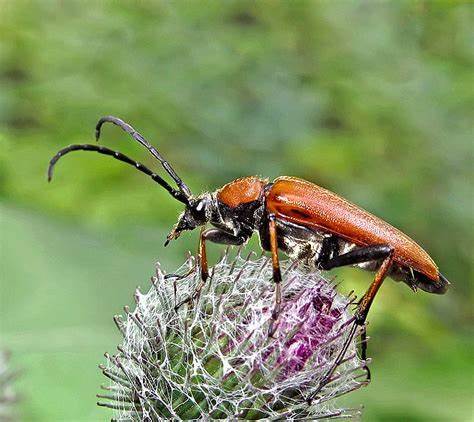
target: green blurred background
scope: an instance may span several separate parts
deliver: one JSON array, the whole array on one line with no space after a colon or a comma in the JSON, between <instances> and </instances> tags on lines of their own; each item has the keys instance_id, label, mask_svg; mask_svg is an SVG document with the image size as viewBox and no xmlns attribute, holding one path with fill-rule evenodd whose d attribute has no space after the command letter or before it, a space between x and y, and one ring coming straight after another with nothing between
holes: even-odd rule
<instances>
[{"instance_id":1,"label":"green blurred background","mask_svg":"<svg viewBox=\"0 0 474 422\"><path fill-rule=\"evenodd\" d=\"M388 281L383 287L370 315L370 325L373 383L345 400L352 405L365 404L365 420L471 420L473 395L472 338L473 222L473 84L474 40L472 3L407 1L391 2L311 1L281 2L21 1L0 1L0 150L1 268L0 347L12 350L12 365L23 372L15 387L24 396L17 409L23 420L109 420L110 412L95 406L95 394L104 379L96 367L105 351L113 351L119 339L111 318L130 302L137 284L146 289L157 259L167 271L182 263L186 250L196 250L197 234L188 234L164 250L163 239L182 208L157 185L124 164L93 153L75 153L59 163L53 184L46 184L45 173L48 160L62 145L93 142L93 126L100 116L112 113L132 123L167 157L195 193L216 188L241 175L297 175L334 190L404 230L428 250L453 285L446 296L434 296ZM102 142L158 169L146 151L130 141L117 127L105 127ZM356 269L338 270L342 291L363 291L370 281L370 275ZM215 255L221 248L210 246Z\"/></svg>"}]
</instances>

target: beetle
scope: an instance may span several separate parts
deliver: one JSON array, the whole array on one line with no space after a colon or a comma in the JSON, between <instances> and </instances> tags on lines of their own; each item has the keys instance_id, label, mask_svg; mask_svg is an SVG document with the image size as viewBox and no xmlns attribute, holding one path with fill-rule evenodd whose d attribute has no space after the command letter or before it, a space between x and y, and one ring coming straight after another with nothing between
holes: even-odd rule
<instances>
[{"instance_id":1,"label":"beetle","mask_svg":"<svg viewBox=\"0 0 474 422\"><path fill-rule=\"evenodd\" d=\"M103 124L108 122L118 126L149 151L160 163L176 185L176 189L146 166L120 153L99 145L87 144L75 144L62 149L51 159L48 170L48 181L52 178L54 166L61 157L73 151L92 151L110 156L133 166L159 184L174 198L184 204L185 208L166 240L165 246L185 231L203 227L199 239L199 263L201 279L191 300L196 298L209 276L206 242L229 245L243 245L254 233L258 233L263 250L271 252L275 298L269 331L272 335L280 311L282 300L281 283L282 279L279 262L278 249L288 256L315 268L326 270L344 266L355 266L375 272L374 280L359 302L355 315L356 325L363 326L372 303L386 276L405 283L415 291L418 287L429 293L444 294L450 283L439 271L434 261L415 241L391 225L334 193L310 182L294 177L280 177L272 181L255 176L243 177L230 182L214 192L207 192L195 197L172 167L150 143L129 124L114 116L101 117L96 126L96 140L99 140ZM208 223L214 227L204 229ZM363 359L366 352L363 345Z\"/></svg>"}]
</instances>

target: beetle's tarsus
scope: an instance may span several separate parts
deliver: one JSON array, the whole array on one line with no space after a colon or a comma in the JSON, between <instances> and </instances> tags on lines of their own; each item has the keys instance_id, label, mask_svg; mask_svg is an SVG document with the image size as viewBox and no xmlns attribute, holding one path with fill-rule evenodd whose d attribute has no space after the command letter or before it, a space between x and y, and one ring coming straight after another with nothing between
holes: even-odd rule
<instances>
[{"instance_id":1,"label":"beetle's tarsus","mask_svg":"<svg viewBox=\"0 0 474 422\"><path fill-rule=\"evenodd\" d=\"M277 324L277 320L272 318L270 322L269 328L268 331L268 337L273 339L277 338L274 336L278 326Z\"/></svg>"}]
</instances>

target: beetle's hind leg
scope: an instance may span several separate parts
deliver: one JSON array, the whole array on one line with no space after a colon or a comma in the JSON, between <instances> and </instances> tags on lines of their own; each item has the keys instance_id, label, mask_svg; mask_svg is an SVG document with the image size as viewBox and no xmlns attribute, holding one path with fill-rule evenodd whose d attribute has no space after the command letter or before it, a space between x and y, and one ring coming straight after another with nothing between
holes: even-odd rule
<instances>
[{"instance_id":1,"label":"beetle's hind leg","mask_svg":"<svg viewBox=\"0 0 474 422\"><path fill-rule=\"evenodd\" d=\"M319 266L324 270L329 270L338 267L361 264L366 262L384 260L375 275L374 280L358 304L356 315L357 322L360 326L364 324L372 302L384 280L387 275L393 261L393 248L388 245L376 245L372 246L358 248L346 253L319 263Z\"/></svg>"},{"instance_id":2,"label":"beetle's hind leg","mask_svg":"<svg viewBox=\"0 0 474 422\"><path fill-rule=\"evenodd\" d=\"M365 325L362 327L362 331L360 335L361 353L361 358L363 362L367 362L367 340L368 342L366 326ZM367 364L364 364L364 370L366 371L367 377L367 381L371 381L371 373L370 369Z\"/></svg>"},{"instance_id":3,"label":"beetle's hind leg","mask_svg":"<svg viewBox=\"0 0 474 422\"><path fill-rule=\"evenodd\" d=\"M388 245L376 245L372 246L358 248L346 253L327 260L320 262L320 267L325 270L343 266L354 265L366 262L383 260L381 265L376 273L373 281L364 295L359 302L355 316L357 325L364 326L365 322L372 303L379 289L387 275L393 261L393 248ZM367 361L367 341L366 328L364 327L361 336L361 360ZM368 379L370 379L370 373L369 368L365 366L367 373ZM349 341L344 347L347 349Z\"/></svg>"}]
</instances>

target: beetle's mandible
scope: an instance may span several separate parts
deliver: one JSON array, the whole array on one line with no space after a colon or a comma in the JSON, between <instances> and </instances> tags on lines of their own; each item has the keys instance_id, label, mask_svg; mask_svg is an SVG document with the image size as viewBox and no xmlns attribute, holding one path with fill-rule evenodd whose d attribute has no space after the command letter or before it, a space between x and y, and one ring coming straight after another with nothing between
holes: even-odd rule
<instances>
[{"instance_id":1,"label":"beetle's mandible","mask_svg":"<svg viewBox=\"0 0 474 422\"><path fill-rule=\"evenodd\" d=\"M62 149L51 159L48 170L48 180L51 180L54 166L61 157L70 152L80 150L98 152L132 165L138 170L148 175L185 206L185 210L168 236L165 245L178 237L183 230L192 230L209 222L213 227L201 231L199 243L201 282L194 293L196 297L209 276L208 264L206 254L206 241L229 245L243 245L256 231L259 235L262 248L271 252L273 267L273 279L276 285L275 304L269 333L274 331L281 305L281 277L278 254L278 248L292 258L303 261L310 266L324 270L345 266L356 266L375 272L374 280L360 301L356 313L356 322L363 326L373 300L385 277L404 282L414 290L418 288L431 293L442 294L446 292L449 282L439 271L437 266L427 253L412 239L391 225L335 194L310 182L293 177L280 177L272 182L255 176L241 178L231 182L214 192L194 196L172 167L150 143L132 127L117 117L107 116L100 119L96 127L96 140L99 139L102 125L107 122L117 125L148 150L160 163L175 183L175 188L144 165L129 158L123 154L98 145L88 144L72 145ZM365 342L363 342L363 358L365 358Z\"/></svg>"}]
</instances>

